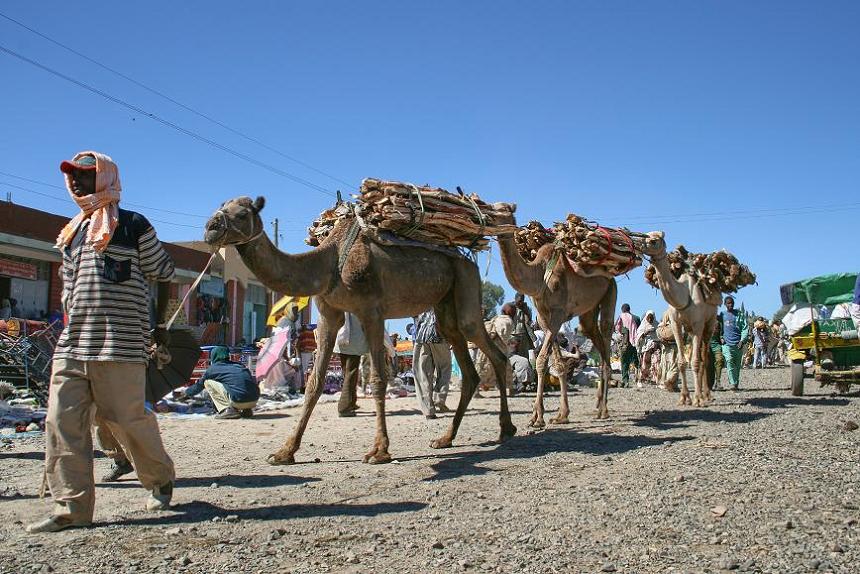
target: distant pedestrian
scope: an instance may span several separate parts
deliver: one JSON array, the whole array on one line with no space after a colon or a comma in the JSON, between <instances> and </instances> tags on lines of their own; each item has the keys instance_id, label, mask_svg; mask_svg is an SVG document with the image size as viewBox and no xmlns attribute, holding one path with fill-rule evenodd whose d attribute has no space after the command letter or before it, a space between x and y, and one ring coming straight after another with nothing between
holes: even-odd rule
<instances>
[{"instance_id":1,"label":"distant pedestrian","mask_svg":"<svg viewBox=\"0 0 860 574\"><path fill-rule=\"evenodd\" d=\"M767 323L763 317L758 317L754 323L753 334L754 355L753 368L764 368L767 364L767 353L769 341L769 329Z\"/></svg>"},{"instance_id":2,"label":"distant pedestrian","mask_svg":"<svg viewBox=\"0 0 860 574\"><path fill-rule=\"evenodd\" d=\"M729 380L730 388L733 392L738 390L740 377L742 354L742 348L748 337L748 325L745 314L735 310L735 302L733 296L727 296L724 301L725 311L718 316L722 326L721 345Z\"/></svg>"},{"instance_id":3,"label":"distant pedestrian","mask_svg":"<svg viewBox=\"0 0 860 574\"><path fill-rule=\"evenodd\" d=\"M719 315L714 322L714 328L708 343L709 349L707 369L708 383L710 390L715 390L719 388L722 372L725 365L725 361L722 350L722 325Z\"/></svg>"},{"instance_id":4,"label":"distant pedestrian","mask_svg":"<svg viewBox=\"0 0 860 574\"><path fill-rule=\"evenodd\" d=\"M661 350L659 376L657 382L658 386L662 386L665 390L674 392L678 391L677 383L679 375L678 358L678 348L671 329L670 318L670 312L667 310L664 314L657 328L657 334L662 346Z\"/></svg>"},{"instance_id":5,"label":"distant pedestrian","mask_svg":"<svg viewBox=\"0 0 860 574\"><path fill-rule=\"evenodd\" d=\"M369 352L369 346L359 319L351 313L345 313L344 324L337 333L333 351L339 354L343 375L343 383L338 404L338 416L343 417L355 416L355 412L358 408L357 401L357 389L360 379L361 356Z\"/></svg>"},{"instance_id":6,"label":"distant pedestrian","mask_svg":"<svg viewBox=\"0 0 860 574\"><path fill-rule=\"evenodd\" d=\"M646 383L652 382L654 374L652 366L652 357L659 348L657 342L657 335L656 333L657 323L654 310L648 310L637 330L636 337L637 356L640 367L637 386L641 388Z\"/></svg>"},{"instance_id":7,"label":"distant pedestrian","mask_svg":"<svg viewBox=\"0 0 860 574\"><path fill-rule=\"evenodd\" d=\"M616 322L615 327L615 331L621 335L618 347L620 355L622 380L622 385L626 387L630 385L630 367L639 368L639 362L636 347L636 335L639 325L634 315L630 312L630 304L624 303L621 308L621 313Z\"/></svg>"},{"instance_id":8,"label":"distant pedestrian","mask_svg":"<svg viewBox=\"0 0 860 574\"><path fill-rule=\"evenodd\" d=\"M415 321L415 345L413 357L413 370L415 377L416 396L420 409L427 419L436 419L436 412L448 412L446 401L451 377L452 363L450 346L438 329L437 318L433 309L429 309L417 317Z\"/></svg>"},{"instance_id":9,"label":"distant pedestrian","mask_svg":"<svg viewBox=\"0 0 860 574\"><path fill-rule=\"evenodd\" d=\"M513 331L512 335L515 345L514 354L524 357L529 360L529 351L536 349L535 336L532 329L533 318L531 309L525 301L525 296L521 293L516 293L513 305L514 310L513 323Z\"/></svg>"}]
</instances>

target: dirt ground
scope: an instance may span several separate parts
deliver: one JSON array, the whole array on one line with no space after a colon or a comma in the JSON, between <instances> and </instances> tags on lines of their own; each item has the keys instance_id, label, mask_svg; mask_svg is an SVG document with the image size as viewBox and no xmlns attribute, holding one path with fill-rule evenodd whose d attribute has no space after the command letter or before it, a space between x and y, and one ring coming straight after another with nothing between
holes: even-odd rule
<instances>
[{"instance_id":1,"label":"dirt ground","mask_svg":"<svg viewBox=\"0 0 860 574\"><path fill-rule=\"evenodd\" d=\"M792 398L788 389L788 369L743 370L741 392L718 392L710 409L679 408L676 395L653 389L611 389L609 421L593 419L594 389L581 389L572 394L572 424L535 432L525 428L534 396L519 396L511 400L518 436L501 446L494 442L498 434L497 397L475 399L453 448L436 452L427 445L450 423L449 414L431 422L421 417L410 398L388 401L393 464L374 466L360 462L373 438L374 420L366 399L358 418L338 419L334 403L320 405L313 418L295 466L269 467L263 459L283 442L296 420L299 409L264 414L249 420L161 420L162 434L179 472L173 511L159 514L143 511L145 493L135 478L97 486L96 526L49 535L26 535L22 525L49 513L49 504L38 498L44 439L16 439L0 447L0 572L452 572L775 572L860 572L860 431L852 431L850 421L860 422L860 398L857 393L841 396L808 381L808 397ZM96 459L96 477L108 468L108 459ZM558 398L546 402L551 416Z\"/></svg>"}]
</instances>

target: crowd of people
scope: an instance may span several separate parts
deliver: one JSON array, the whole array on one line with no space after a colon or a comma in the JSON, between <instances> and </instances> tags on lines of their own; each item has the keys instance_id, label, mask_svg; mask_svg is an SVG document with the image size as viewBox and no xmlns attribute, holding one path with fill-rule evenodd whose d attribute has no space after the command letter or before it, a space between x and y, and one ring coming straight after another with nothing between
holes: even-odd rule
<instances>
[{"instance_id":1,"label":"crowd of people","mask_svg":"<svg viewBox=\"0 0 860 574\"><path fill-rule=\"evenodd\" d=\"M762 317L749 316L735 308L735 299L728 295L724 300L724 310L717 315L714 330L709 341L708 383L711 388L718 388L723 369L727 371L729 390L737 390L740 384L741 367L757 369L787 364L788 334L785 326L777 321L769 322ZM678 348L669 323L668 310L658 324L654 311L648 310L642 319L631 312L629 304L624 303L616 323L613 338L613 355L620 358L621 386L631 386L631 375L639 387L651 384L676 392L679 375ZM689 337L685 335L685 352L689 355L692 349ZM686 356L686 363L690 364L690 357Z\"/></svg>"}]
</instances>

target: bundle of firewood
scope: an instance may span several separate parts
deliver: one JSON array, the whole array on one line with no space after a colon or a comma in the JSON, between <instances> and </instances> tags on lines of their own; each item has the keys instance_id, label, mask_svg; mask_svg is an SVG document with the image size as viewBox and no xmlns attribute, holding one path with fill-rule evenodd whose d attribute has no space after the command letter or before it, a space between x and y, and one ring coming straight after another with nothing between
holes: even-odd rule
<instances>
[{"instance_id":1,"label":"bundle of firewood","mask_svg":"<svg viewBox=\"0 0 860 574\"><path fill-rule=\"evenodd\" d=\"M515 206L505 203L486 204L476 194L450 193L443 189L367 178L362 183L355 207L355 213L371 228L388 231L405 238L435 245L462 247L477 250L486 250L489 245L488 236L513 233L517 228L512 223ZM339 220L349 215L352 207L342 204L322 213L309 229L308 244L316 246L329 234Z\"/></svg>"},{"instance_id":2,"label":"bundle of firewood","mask_svg":"<svg viewBox=\"0 0 860 574\"><path fill-rule=\"evenodd\" d=\"M515 235L515 241L521 255L528 261L534 260L538 250L544 245L551 243L563 251L569 260L585 271L599 269L606 274L614 276L625 273L640 265L642 261L642 248L645 234L630 231L624 228L619 229L604 227L575 215L571 214L562 222L556 222L552 228L545 228L541 223L534 221L518 229Z\"/></svg>"},{"instance_id":3,"label":"bundle of firewood","mask_svg":"<svg viewBox=\"0 0 860 574\"><path fill-rule=\"evenodd\" d=\"M735 256L724 250L717 251L710 254L690 253L682 244L666 255L673 274L677 279L684 273L692 274L696 276L707 285L716 289L723 293L732 293L741 288L756 283L756 277L746 265L741 264ZM651 286L658 288L656 269L652 263L645 271L645 279Z\"/></svg>"}]
</instances>

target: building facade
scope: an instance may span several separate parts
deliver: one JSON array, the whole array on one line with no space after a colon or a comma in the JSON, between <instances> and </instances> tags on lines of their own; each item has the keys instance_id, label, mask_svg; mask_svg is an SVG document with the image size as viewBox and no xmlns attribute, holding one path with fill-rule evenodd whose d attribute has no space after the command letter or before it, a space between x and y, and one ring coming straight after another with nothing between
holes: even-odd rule
<instances>
[{"instance_id":1,"label":"building facade","mask_svg":"<svg viewBox=\"0 0 860 574\"><path fill-rule=\"evenodd\" d=\"M61 229L69 221L67 217L7 202L0 202L0 299L15 299L18 318L44 320L62 314L62 301L61 254L54 244ZM165 249L173 260L176 268L176 276L171 285L171 298L178 301L203 269L208 259L207 254L163 241ZM150 289L151 297L155 297L155 289Z\"/></svg>"}]
</instances>

